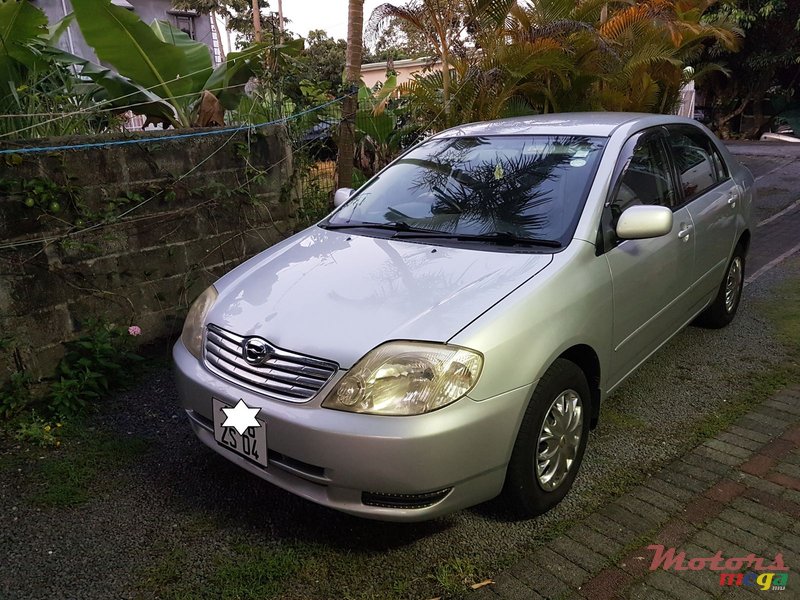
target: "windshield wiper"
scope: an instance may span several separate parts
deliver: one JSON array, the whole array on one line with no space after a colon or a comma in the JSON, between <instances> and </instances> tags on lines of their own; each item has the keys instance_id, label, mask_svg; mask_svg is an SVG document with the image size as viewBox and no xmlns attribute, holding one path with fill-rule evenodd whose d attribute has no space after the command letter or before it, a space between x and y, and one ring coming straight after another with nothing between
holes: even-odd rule
<instances>
[{"instance_id":1,"label":"windshield wiper","mask_svg":"<svg viewBox=\"0 0 800 600\"><path fill-rule=\"evenodd\" d=\"M431 235L436 237L449 234L440 231L414 227L405 222L399 221L394 221L390 222L379 223L371 222L356 222L337 224L330 223L322 224L321 227L332 230L360 228L379 229L388 230L398 232L403 232L419 236Z\"/></svg>"},{"instance_id":2,"label":"windshield wiper","mask_svg":"<svg viewBox=\"0 0 800 600\"><path fill-rule=\"evenodd\" d=\"M469 241L494 243L500 245L517 245L542 246L556 248L562 247L562 243L557 240L541 239L518 236L509 232L502 232L499 231L486 234L474 234L448 233L441 232L439 233L428 232L423 237L433 237L445 239L453 239L461 241ZM417 237L417 232L410 232L400 231L392 237L399 239L407 239Z\"/></svg>"}]
</instances>

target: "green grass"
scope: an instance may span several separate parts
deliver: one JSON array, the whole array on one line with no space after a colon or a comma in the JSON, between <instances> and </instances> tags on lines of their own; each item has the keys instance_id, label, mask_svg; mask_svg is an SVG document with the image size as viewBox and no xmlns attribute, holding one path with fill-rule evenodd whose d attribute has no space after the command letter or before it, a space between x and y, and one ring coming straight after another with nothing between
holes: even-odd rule
<instances>
[{"instance_id":1,"label":"green grass","mask_svg":"<svg viewBox=\"0 0 800 600\"><path fill-rule=\"evenodd\" d=\"M461 595L466 590L467 586L475 582L477 570L474 564L467 560L458 558L454 558L441 563L435 567L432 578L445 593L449 597L456 597Z\"/></svg>"},{"instance_id":2,"label":"green grass","mask_svg":"<svg viewBox=\"0 0 800 600\"><path fill-rule=\"evenodd\" d=\"M101 471L118 469L136 459L147 451L148 443L140 438L122 437L90 430L78 425L70 425L64 427L63 442L59 449L47 451L31 468L30 477L32 490L28 499L36 505L50 508L76 506L87 502L92 496L98 475Z\"/></svg>"},{"instance_id":3,"label":"green grass","mask_svg":"<svg viewBox=\"0 0 800 600\"><path fill-rule=\"evenodd\" d=\"M224 600L257 600L276 597L284 590L286 582L292 579L299 570L301 565L300 559L294 549L278 550L250 544L241 544L234 547L230 553L217 555L214 568L209 580L213 598L220 598Z\"/></svg>"},{"instance_id":4,"label":"green grass","mask_svg":"<svg viewBox=\"0 0 800 600\"><path fill-rule=\"evenodd\" d=\"M618 410L609 406L601 406L601 410L600 421L604 427L610 426L626 430L642 430L647 428L648 424L645 420L630 414Z\"/></svg>"}]
</instances>

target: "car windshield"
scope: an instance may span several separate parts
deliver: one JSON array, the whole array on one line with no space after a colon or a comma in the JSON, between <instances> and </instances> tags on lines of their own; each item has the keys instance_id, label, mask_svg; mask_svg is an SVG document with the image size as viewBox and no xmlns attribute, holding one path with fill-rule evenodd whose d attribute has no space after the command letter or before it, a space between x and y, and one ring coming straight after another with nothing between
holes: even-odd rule
<instances>
[{"instance_id":1,"label":"car windshield","mask_svg":"<svg viewBox=\"0 0 800 600\"><path fill-rule=\"evenodd\" d=\"M516 136L437 138L424 142L403 156L390 167L369 182L323 225L331 228L359 227L396 230L399 237L448 237L464 239L535 241L557 246L567 242L577 222L605 142L604 138L569 136Z\"/></svg>"}]
</instances>

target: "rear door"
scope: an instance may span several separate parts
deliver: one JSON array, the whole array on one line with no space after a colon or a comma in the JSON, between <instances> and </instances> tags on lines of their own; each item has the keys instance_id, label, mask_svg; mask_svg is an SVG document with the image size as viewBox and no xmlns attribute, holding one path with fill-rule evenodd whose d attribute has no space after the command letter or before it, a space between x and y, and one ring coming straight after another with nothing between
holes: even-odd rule
<instances>
[{"instance_id":1,"label":"rear door","mask_svg":"<svg viewBox=\"0 0 800 600\"><path fill-rule=\"evenodd\" d=\"M694 240L692 220L687 208L679 205L674 172L666 142L666 131L660 127L637 134L628 141L619 159L610 196L606 204L601 228L602 244L611 274L613 294L613 352L610 381L614 384L632 370L686 322L690 306L689 291L694 270ZM642 240L618 240L614 233L617 221L626 208L642 204L657 204L671 208L674 212L672 232L664 236Z\"/></svg>"},{"instance_id":2,"label":"rear door","mask_svg":"<svg viewBox=\"0 0 800 600\"><path fill-rule=\"evenodd\" d=\"M741 192L732 178L724 161L712 140L700 129L691 125L668 126L668 141L678 175L680 204L686 207L691 215L695 231L695 258L693 278L693 297L697 303L704 303L710 294L717 290L722 280L735 241L736 231L737 206Z\"/></svg>"}]
</instances>

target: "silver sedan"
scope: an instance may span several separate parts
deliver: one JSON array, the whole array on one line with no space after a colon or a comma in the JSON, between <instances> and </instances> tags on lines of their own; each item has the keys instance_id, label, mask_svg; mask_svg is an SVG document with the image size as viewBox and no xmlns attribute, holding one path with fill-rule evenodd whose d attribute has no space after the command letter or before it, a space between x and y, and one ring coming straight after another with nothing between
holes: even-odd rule
<instances>
[{"instance_id":1,"label":"silver sedan","mask_svg":"<svg viewBox=\"0 0 800 600\"><path fill-rule=\"evenodd\" d=\"M324 220L263 252L217 280L193 305L173 354L180 398L198 438L236 465L301 497L357 516L396 521L423 521L491 499L501 493L518 514L532 516L548 510L569 493L603 402L638 366L690 322L721 328L733 319L739 305L752 226L753 177L705 127L680 117L616 113L582 113L528 117L465 125L437 134L409 150L357 191L339 190L335 211ZM231 426L240 408L251 419L246 426Z\"/></svg>"}]
</instances>

